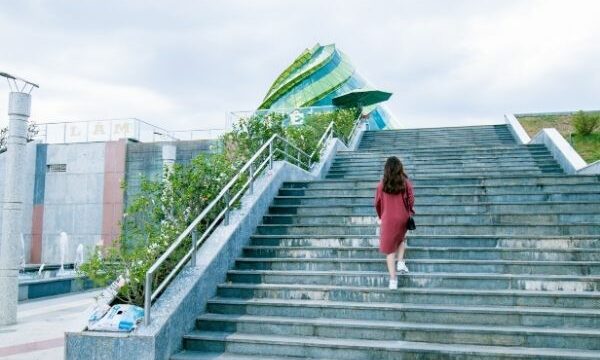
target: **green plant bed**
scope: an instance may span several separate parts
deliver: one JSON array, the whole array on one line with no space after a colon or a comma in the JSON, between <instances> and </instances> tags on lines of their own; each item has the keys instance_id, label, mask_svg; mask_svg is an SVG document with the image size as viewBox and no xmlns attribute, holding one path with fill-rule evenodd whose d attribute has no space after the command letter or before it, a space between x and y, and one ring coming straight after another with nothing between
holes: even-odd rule
<instances>
[{"instance_id":1,"label":"green plant bed","mask_svg":"<svg viewBox=\"0 0 600 360\"><path fill-rule=\"evenodd\" d=\"M594 161L600 160L600 132L595 132L589 135L580 135L574 134L572 138L572 143L577 152L589 163L596 162Z\"/></svg>"},{"instance_id":2,"label":"green plant bed","mask_svg":"<svg viewBox=\"0 0 600 360\"><path fill-rule=\"evenodd\" d=\"M311 154L327 127L333 122L336 136L347 142L359 113L357 109L338 109L332 112L307 115L302 125L284 127L284 116L279 114L256 115L239 121L230 132L223 135L219 140L218 150L210 154L201 154L187 164L177 164L171 169L165 169L164 181L142 180L141 191L126 209L122 223L121 234L113 246L95 251L93 256L80 267L80 272L99 284L105 284L122 276L125 284L118 292L116 302L143 305L146 272L192 222L217 196L224 187L265 142L275 134L286 138L306 153ZM152 288L156 289L185 255L191 246L191 239L187 238L161 266L152 280ZM224 202L213 209L196 228L200 235L213 222L224 207ZM248 179L242 176L230 191L234 195ZM311 161L319 161L318 152ZM278 153L274 160L282 159L282 155Z\"/></svg>"},{"instance_id":3,"label":"green plant bed","mask_svg":"<svg viewBox=\"0 0 600 360\"><path fill-rule=\"evenodd\" d=\"M597 130L589 135L583 135L577 134L573 122L574 115L524 115L516 117L531 138L544 128L556 128L561 135L567 140L586 162L591 163L600 160L600 134ZM597 115L598 113L591 112L585 114L593 115Z\"/></svg>"}]
</instances>

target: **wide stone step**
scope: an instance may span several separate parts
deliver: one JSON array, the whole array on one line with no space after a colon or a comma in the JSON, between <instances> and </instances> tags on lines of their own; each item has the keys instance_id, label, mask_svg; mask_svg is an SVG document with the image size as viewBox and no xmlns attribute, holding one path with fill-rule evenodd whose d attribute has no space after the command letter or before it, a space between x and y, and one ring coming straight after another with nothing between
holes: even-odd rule
<instances>
[{"instance_id":1,"label":"wide stone step","mask_svg":"<svg viewBox=\"0 0 600 360\"><path fill-rule=\"evenodd\" d=\"M570 328L574 327L596 329L600 328L600 309L574 309L543 307L505 306L471 306L382 303L342 302L322 300L293 300L269 299L215 298L208 301L207 312L217 314L275 316L288 316L308 318L330 318L439 323L448 324L469 324L484 325L491 324L503 326L534 326L560 328L565 327Z\"/></svg>"},{"instance_id":2,"label":"wide stone step","mask_svg":"<svg viewBox=\"0 0 600 360\"><path fill-rule=\"evenodd\" d=\"M460 178L450 178L452 179L436 177L410 179L416 188L423 187L468 186L518 186L522 185L537 186L564 185L589 184L596 184L600 189L600 176L596 175L563 175L544 174L533 177L517 175L492 177L476 176L467 176ZM283 187L314 188L349 188L365 186L370 187L374 189L382 178L376 177L362 179L327 179L308 182L304 181L286 182Z\"/></svg>"},{"instance_id":3,"label":"wide stone step","mask_svg":"<svg viewBox=\"0 0 600 360\"><path fill-rule=\"evenodd\" d=\"M393 153L366 152L356 153L352 155L338 156L334 159L334 164L371 163L384 163L389 157L393 155L399 158L404 163L420 164L427 161L438 162L459 162L496 161L547 160L554 159L551 153L547 150L538 149L536 150L516 150L512 151L508 150L495 152L485 151L476 151L466 152L456 151L434 152L421 152L397 151Z\"/></svg>"},{"instance_id":4,"label":"wide stone step","mask_svg":"<svg viewBox=\"0 0 600 360\"><path fill-rule=\"evenodd\" d=\"M439 248L472 248L481 249L485 248L514 249L535 249L541 251L552 250L575 251L600 248L600 235L575 237L571 236L563 236L545 237L541 236L525 237L521 236L503 237L484 235L480 236L472 235L443 236L437 235L420 235L408 234L407 239L408 248L414 247L429 248L432 252ZM257 246L288 246L307 247L311 246L324 247L377 247L380 239L376 236L353 235L340 237L334 237L323 235L304 236L300 235L252 235L251 244Z\"/></svg>"},{"instance_id":5,"label":"wide stone step","mask_svg":"<svg viewBox=\"0 0 600 360\"><path fill-rule=\"evenodd\" d=\"M458 168L454 169L425 169L407 170L408 177L429 177L434 176L443 177L448 176L452 177L484 174L489 176L500 175L504 175L508 173L529 174L533 175L550 173L555 174L559 174L564 171L557 165L546 167L538 167L534 166L528 167L493 167L477 169L473 168L462 169ZM331 170L327 173L326 178L337 178L341 177L354 178L360 178L379 177L383 176L383 169L363 170L358 168L349 170Z\"/></svg>"},{"instance_id":6,"label":"wide stone step","mask_svg":"<svg viewBox=\"0 0 600 360\"><path fill-rule=\"evenodd\" d=\"M503 131L508 130L507 124L491 124L489 125L478 125L456 126L443 127L421 128L390 129L380 130L366 130L364 134L375 134L396 133L423 133L436 132L449 133L453 131L467 132L480 131Z\"/></svg>"},{"instance_id":7,"label":"wide stone step","mask_svg":"<svg viewBox=\"0 0 600 360\"><path fill-rule=\"evenodd\" d=\"M600 213L600 202L532 202L530 203L519 203L515 204L505 203L488 203L466 204L455 205L449 204L433 204L425 205L421 204L415 205L415 210L418 214L425 215L435 214L440 215L446 214L453 215L478 214L557 214ZM375 216L375 208L371 205L324 206L313 205L311 206L295 206L271 206L268 214L275 215L281 214L307 216L350 215Z\"/></svg>"},{"instance_id":8,"label":"wide stone step","mask_svg":"<svg viewBox=\"0 0 600 360\"><path fill-rule=\"evenodd\" d=\"M410 270L417 273L433 273L437 272L448 273L478 273L501 274L560 275L578 275L595 276L600 275L600 263L596 261L546 261L524 260L477 260L469 259L465 260L447 259L415 259L409 258L405 260ZM271 270L294 271L370 271L383 272L387 269L383 255L380 259L368 258L314 258L310 259L289 257L257 258L249 257L236 259L236 269L243 270Z\"/></svg>"},{"instance_id":9,"label":"wide stone step","mask_svg":"<svg viewBox=\"0 0 600 360\"><path fill-rule=\"evenodd\" d=\"M458 215L446 214L442 216L439 214L429 214L417 213L414 217L415 221L423 226L432 225L532 225L540 224L543 225L552 225L597 224L600 235L600 213L562 214L530 214L526 216L522 214L470 214ZM380 220L375 216L347 215L323 215L319 216L309 215L286 215L288 214L277 215L271 214L263 217L263 224L312 225L369 225L378 226Z\"/></svg>"},{"instance_id":10,"label":"wide stone step","mask_svg":"<svg viewBox=\"0 0 600 360\"><path fill-rule=\"evenodd\" d=\"M425 158L404 158L400 159L405 167L418 167L426 165L430 166L434 165L443 166L441 165L456 166L486 164L533 164L556 163L556 160L550 155L541 156L501 157L489 157L467 158L451 157L441 158L437 157ZM387 161L387 157L382 159L353 159L337 160L332 163L332 167L336 167L374 166L383 167Z\"/></svg>"},{"instance_id":11,"label":"wide stone step","mask_svg":"<svg viewBox=\"0 0 600 360\"><path fill-rule=\"evenodd\" d=\"M479 131L477 132L456 132L444 133L440 132L424 133L420 132L412 133L398 133L386 132L379 134L368 133L368 132L363 133L362 141L393 140L404 141L408 142L412 141L416 142L424 140L438 141L455 141L468 142L468 140L472 140L477 141L481 139L495 139L510 140L515 143L514 138L511 133L506 131L498 132L491 132Z\"/></svg>"},{"instance_id":12,"label":"wide stone step","mask_svg":"<svg viewBox=\"0 0 600 360\"><path fill-rule=\"evenodd\" d=\"M404 169L407 173L425 169L429 171L446 171L455 169L466 171L470 169L488 169L494 166L505 168L511 168L516 167L520 168L533 167L548 168L559 164L553 159L542 160L532 159L525 159L505 161L494 159L486 159L481 161L473 160L430 160L408 161L402 161ZM362 160L360 161L334 162L329 170L334 170L339 171L356 169L366 171L370 171L374 169L384 169L385 162Z\"/></svg>"},{"instance_id":13,"label":"wide stone step","mask_svg":"<svg viewBox=\"0 0 600 360\"><path fill-rule=\"evenodd\" d=\"M400 358L404 360L431 359L459 359L463 360L484 359L489 360L512 359L597 359L599 351L547 348L536 348L496 346L466 345L458 345L418 342L398 341L344 339L328 338L313 336L285 336L221 332L201 332L197 331L185 336L184 345L188 350L207 351L226 351L232 353L237 353L260 355L298 356L307 358L330 359L365 360L375 359L380 360L396 360Z\"/></svg>"},{"instance_id":14,"label":"wide stone step","mask_svg":"<svg viewBox=\"0 0 600 360\"><path fill-rule=\"evenodd\" d=\"M393 149L398 152L410 153L424 150L433 151L449 151L453 150L458 151L465 148L470 149L486 147L497 147L510 146L515 143L511 141L488 140L490 141L480 142L457 143L453 141L430 143L426 141L420 142L402 143L391 141L359 145L358 151L363 152L379 152Z\"/></svg>"},{"instance_id":15,"label":"wide stone step","mask_svg":"<svg viewBox=\"0 0 600 360\"><path fill-rule=\"evenodd\" d=\"M429 163L416 165L412 164L405 164L404 169L407 174L431 172L433 173L442 172L467 172L476 170L487 171L495 169L505 169L509 170L514 168L525 169L550 169L561 168L555 161L537 162L529 161L527 162L514 162L506 163L492 162L466 163L460 164L441 164ZM331 173L356 172L382 172L384 168L384 164L338 165L334 164L329 170Z\"/></svg>"},{"instance_id":16,"label":"wide stone step","mask_svg":"<svg viewBox=\"0 0 600 360\"><path fill-rule=\"evenodd\" d=\"M569 347L574 349L593 350L600 350L600 331L593 329L548 329L520 326L497 326L436 324L417 322L386 321L343 319L314 319L298 317L214 314L204 314L197 318L197 329L201 331L215 331L294 336L312 336L316 335L321 337L369 340L385 340L416 341L455 344L465 344L559 348Z\"/></svg>"},{"instance_id":17,"label":"wide stone step","mask_svg":"<svg viewBox=\"0 0 600 360\"><path fill-rule=\"evenodd\" d=\"M596 202L600 201L600 192L589 191L558 193L534 193L474 194L466 192L462 194L423 194L415 192L415 205L469 205L511 203L509 204L540 202ZM330 206L334 205L343 206L355 205L360 206L366 206L373 205L375 192L374 189L370 195L344 195L330 196L326 195L310 196L275 196L273 205L291 205Z\"/></svg>"},{"instance_id":18,"label":"wide stone step","mask_svg":"<svg viewBox=\"0 0 600 360\"><path fill-rule=\"evenodd\" d=\"M442 225L422 223L417 223L417 229L412 232L417 235L462 235L466 234L473 235L517 235L521 236L536 235L595 235L600 234L600 227L597 223L591 224L575 224L567 225L545 224L525 225L515 224L493 225ZM330 225L326 226L310 225L280 225L264 224L257 227L257 233L265 235L325 235L334 236L357 235L377 235L378 227L371 225L366 226L358 225Z\"/></svg>"},{"instance_id":19,"label":"wide stone step","mask_svg":"<svg viewBox=\"0 0 600 360\"><path fill-rule=\"evenodd\" d=\"M499 248L477 247L439 247L435 248L412 246L408 245L405 257L409 259L427 259L482 260L532 260L555 261L600 261L600 249L591 248L543 250L532 248ZM280 246L249 246L244 249L244 257L264 257L273 258L277 257L294 258L374 258L379 259L383 256L378 250L379 239L372 239L370 246ZM411 239L406 241L412 243Z\"/></svg>"},{"instance_id":20,"label":"wide stone step","mask_svg":"<svg viewBox=\"0 0 600 360\"><path fill-rule=\"evenodd\" d=\"M426 139L415 141L405 141L383 140L368 142L370 141L361 141L358 147L359 151L372 150L383 150L391 148L400 149L408 148L409 149L433 149L454 147L455 148L461 148L469 146L498 146L514 144L515 140L507 139L505 140L493 138L485 139L459 141L453 139L433 141Z\"/></svg>"},{"instance_id":21,"label":"wide stone step","mask_svg":"<svg viewBox=\"0 0 600 360\"><path fill-rule=\"evenodd\" d=\"M600 193L591 191L583 192L561 193L553 193L523 194L519 193L511 194L485 194L481 195L475 194L436 194L428 195L415 192L415 206L434 206L447 205L451 206L462 205L517 204L546 203L567 203L596 202L600 201ZM330 196L326 195L314 196L276 196L272 205L279 206L287 205L308 206L373 206L375 192L373 190L372 194L366 196L360 195L346 195Z\"/></svg>"},{"instance_id":22,"label":"wide stone step","mask_svg":"<svg viewBox=\"0 0 600 360\"><path fill-rule=\"evenodd\" d=\"M429 185L413 185L414 193L421 195L448 195L457 194L483 195L542 193L596 192L599 192L600 183L582 183L578 184L552 185L509 185L505 186L489 185L480 186L478 185L443 185L439 186ZM342 183L335 187L330 185L301 187L297 185L285 184L279 191L279 195L284 196L327 196L352 195L369 196L374 194L378 183L362 183L352 186Z\"/></svg>"},{"instance_id":23,"label":"wide stone step","mask_svg":"<svg viewBox=\"0 0 600 360\"><path fill-rule=\"evenodd\" d=\"M483 134L498 135L512 135L508 128L470 129L459 129L446 128L442 129L405 129L383 130L366 130L363 136L370 137L401 136L460 136L472 134L479 135Z\"/></svg>"},{"instance_id":24,"label":"wide stone step","mask_svg":"<svg viewBox=\"0 0 600 360\"><path fill-rule=\"evenodd\" d=\"M508 171L487 171L483 173L480 171L458 172L428 173L415 172L407 174L411 178L434 178L442 177L455 178L460 178L482 174L486 176L499 176L506 175ZM359 179L361 180L375 178L380 178L384 173L374 172L369 172L363 173L358 172L354 173L329 173L326 175L326 179ZM561 174L564 170L557 168L549 170L531 169L511 169L508 174L513 173L515 174L535 176L545 174Z\"/></svg>"},{"instance_id":25,"label":"wide stone step","mask_svg":"<svg viewBox=\"0 0 600 360\"><path fill-rule=\"evenodd\" d=\"M375 130L366 130L363 134L370 136L381 136L397 134L405 134L409 135L414 134L418 135L429 134L459 134L482 133L502 133L511 132L505 124L497 124L495 125L487 125L465 126L448 127L422 128L397 129Z\"/></svg>"},{"instance_id":26,"label":"wide stone step","mask_svg":"<svg viewBox=\"0 0 600 360\"><path fill-rule=\"evenodd\" d=\"M355 151L338 151L334 161L358 160L362 159L379 160L385 160L392 155L407 160L414 159L459 158L466 159L482 157L512 157L510 156L524 157L547 156L551 154L545 146L542 145L538 147L524 146L473 147L466 147L460 148L451 147L431 149L422 148L420 149L405 149L389 148L385 150Z\"/></svg>"},{"instance_id":27,"label":"wide stone step","mask_svg":"<svg viewBox=\"0 0 600 360\"><path fill-rule=\"evenodd\" d=\"M358 148L359 151L383 150L392 148L401 150L402 149L410 149L414 150L427 149L442 149L455 148L457 149L470 146L497 146L510 145L515 143L514 140L505 140L493 138L488 139L468 140L459 142L455 140L431 141L426 139L418 141L406 141L386 140L362 141Z\"/></svg>"},{"instance_id":28,"label":"wide stone step","mask_svg":"<svg viewBox=\"0 0 600 360\"><path fill-rule=\"evenodd\" d=\"M453 161L476 162L480 160L484 161L523 160L541 160L553 158L551 153L544 149L534 149L532 150L507 150L494 152L486 151L449 151L449 150L434 152L431 151L427 152L422 151L418 152L402 151L376 152L357 152L350 155L343 156L339 155L334 159L334 163L338 164L351 163L376 163L385 162L391 156L396 156L404 163L413 163L418 164L428 161L436 162Z\"/></svg>"},{"instance_id":29,"label":"wide stone step","mask_svg":"<svg viewBox=\"0 0 600 360\"><path fill-rule=\"evenodd\" d=\"M492 150L515 149L544 149L547 147L543 144L527 144L525 145L514 142L514 143L500 145L494 146L486 146L485 144L481 145L477 144L467 144L459 147L466 149L483 149ZM341 150L340 152L346 153L361 152L367 152L369 151ZM458 147L451 144L446 147L451 148L457 149ZM379 151L384 151L383 149Z\"/></svg>"},{"instance_id":30,"label":"wide stone step","mask_svg":"<svg viewBox=\"0 0 600 360\"><path fill-rule=\"evenodd\" d=\"M467 170L473 168L487 168L495 166L503 167L529 167L533 166L544 167L548 167L558 165L554 159L542 160L536 160L522 159L524 160L502 161L493 160L479 161L464 161L460 160L451 162L449 161L435 161L403 162L405 171L415 171L421 169L427 169L433 171L439 171L453 169ZM386 163L372 162L355 162L353 163L333 163L330 170L343 170L356 169L367 170L383 168Z\"/></svg>"},{"instance_id":31,"label":"wide stone step","mask_svg":"<svg viewBox=\"0 0 600 360\"><path fill-rule=\"evenodd\" d=\"M418 132L413 134L409 133L384 133L378 134L364 133L362 139L363 141L392 140L404 141L408 142L413 141L417 142L422 140L441 141L461 141L468 142L468 140L472 140L476 141L482 139L495 139L510 140L515 142L514 138L510 132L505 131L501 132L477 132L441 133L440 132L434 133L422 133Z\"/></svg>"},{"instance_id":32,"label":"wide stone step","mask_svg":"<svg viewBox=\"0 0 600 360\"><path fill-rule=\"evenodd\" d=\"M419 288L471 289L510 290L564 291L573 292L596 292L600 297L600 276L546 275L519 275L472 273L429 273L411 272L409 276L398 276L398 287ZM384 288L388 286L389 276L386 272L362 271L317 271L271 270L230 270L226 280L233 283L251 283L342 286L369 287L379 287Z\"/></svg>"},{"instance_id":33,"label":"wide stone step","mask_svg":"<svg viewBox=\"0 0 600 360\"><path fill-rule=\"evenodd\" d=\"M405 167L418 167L428 165L445 166L458 166L484 164L494 164L501 165L526 163L531 164L556 163L556 160L549 154L537 155L533 156L529 155L519 156L496 156L464 157L453 156L441 157L437 156L423 157L404 156L400 159ZM388 158L360 158L358 159L343 159L335 160L331 165L335 167L344 166L384 166Z\"/></svg>"},{"instance_id":34,"label":"wide stone step","mask_svg":"<svg viewBox=\"0 0 600 360\"><path fill-rule=\"evenodd\" d=\"M508 306L543 307L573 309L590 309L596 311L600 308L600 298L597 293L589 292L543 291L509 290L453 289L421 288L400 288L396 290L391 290L386 288L356 287L324 285L255 284L223 283L218 286L217 297L253 299L258 298L264 298L284 300L306 300L337 301L363 303L383 303L444 305L459 306Z\"/></svg>"},{"instance_id":35,"label":"wide stone step","mask_svg":"<svg viewBox=\"0 0 600 360\"><path fill-rule=\"evenodd\" d=\"M439 134L408 136L405 134L383 134L376 136L372 136L368 134L364 134L361 140L361 144L375 144L378 142L396 142L408 144L416 144L428 142L433 144L440 143L455 143L468 145L475 143L481 143L486 140L500 142L516 143L514 137L509 133L504 133L500 134L494 133L481 133L477 134L445 135Z\"/></svg>"}]
</instances>

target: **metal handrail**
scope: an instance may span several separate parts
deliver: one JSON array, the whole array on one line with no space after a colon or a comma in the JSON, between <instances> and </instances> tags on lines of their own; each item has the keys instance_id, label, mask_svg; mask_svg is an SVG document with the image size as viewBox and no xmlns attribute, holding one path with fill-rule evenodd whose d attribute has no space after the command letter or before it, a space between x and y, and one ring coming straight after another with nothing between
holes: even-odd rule
<instances>
[{"instance_id":1,"label":"metal handrail","mask_svg":"<svg viewBox=\"0 0 600 360\"><path fill-rule=\"evenodd\" d=\"M334 122L332 121L328 126L321 137L316 146L313 152L311 153L310 158L312 160L317 151L320 151L326 139L327 139L333 135L334 127Z\"/></svg>"},{"instance_id":2,"label":"metal handrail","mask_svg":"<svg viewBox=\"0 0 600 360\"><path fill-rule=\"evenodd\" d=\"M263 144L238 172L223 188L219 193L177 238L146 272L144 294L144 324L149 325L151 318L151 306L154 301L189 260L195 267L196 253L199 246L206 240L213 230L222 220L224 225L229 225L229 211L247 188L251 194L254 188L254 180L267 165L272 170L274 157L276 153L282 154L286 160L291 156L299 167L310 170L315 155L320 152L327 139L333 137L335 129L333 120L324 132L312 153L308 154L297 146L286 139L276 134ZM190 235L192 236L191 246L188 252L183 256L160 284L159 284L153 292L152 287L153 278L156 272ZM225 207L207 227L199 238L196 228L200 223L222 200L225 200ZM236 182L248 171L248 179L234 196L229 195ZM268 151L268 156L255 168L255 162ZM274 147L275 141L283 142L285 151ZM350 135L351 139L358 127L359 117ZM298 156L296 157L287 150L290 146ZM307 161L301 161L304 156Z\"/></svg>"},{"instance_id":3,"label":"metal handrail","mask_svg":"<svg viewBox=\"0 0 600 360\"><path fill-rule=\"evenodd\" d=\"M195 254L198 247L211 233L221 220L228 226L230 209L243 194L247 188L252 193L254 180L267 165L272 169L275 152L281 152L287 159L290 155L300 167L310 169L312 157L294 144L279 135L275 134L256 152L208 205L177 238L146 272L144 295L145 324L149 325L151 316L151 304L166 287L189 259L195 264ZM191 249L185 254L153 292L152 288L153 278L156 272L164 263L180 246L191 233L192 241ZM222 200L225 200L225 207L204 231L198 239L196 227ZM230 192L236 183L248 171L248 179L237 193L232 198ZM282 141L286 147L291 147L297 155L296 157L286 151L274 148L275 141ZM268 156L255 169L253 163L268 151ZM303 156L306 160L302 161Z\"/></svg>"},{"instance_id":4,"label":"metal handrail","mask_svg":"<svg viewBox=\"0 0 600 360\"><path fill-rule=\"evenodd\" d=\"M359 127L363 122L361 118L361 115L359 115L359 117L355 123L350 133L347 141L348 145L352 144L353 141Z\"/></svg>"}]
</instances>

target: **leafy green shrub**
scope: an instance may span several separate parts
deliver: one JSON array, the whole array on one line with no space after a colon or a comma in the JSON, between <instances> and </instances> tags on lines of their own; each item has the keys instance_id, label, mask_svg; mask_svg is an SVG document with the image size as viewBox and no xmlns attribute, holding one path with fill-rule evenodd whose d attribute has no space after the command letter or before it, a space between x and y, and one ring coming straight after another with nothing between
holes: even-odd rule
<instances>
[{"instance_id":1,"label":"leafy green shrub","mask_svg":"<svg viewBox=\"0 0 600 360\"><path fill-rule=\"evenodd\" d=\"M594 130L600 126L600 114L592 114L586 113L580 110L573 115L573 126L575 127L577 134L582 135L588 135L595 131Z\"/></svg>"},{"instance_id":2,"label":"leafy green shrub","mask_svg":"<svg viewBox=\"0 0 600 360\"><path fill-rule=\"evenodd\" d=\"M286 137L306 153L311 153L330 122L334 120L337 136L347 141L358 114L356 109L340 109L333 112L306 116L303 125L284 127L284 115L276 114L257 115L240 120L231 131L219 138L219 151L213 154L200 154L188 164L176 164L173 169L165 172L166 181L143 179L141 186L141 191L128 207L124 215L120 237L113 245L105 249L97 249L93 256L80 267L79 271L101 286L122 276L127 280L117 295L117 302L143 305L144 297L145 275L147 271L185 229L216 196L226 184L261 146L276 133ZM191 239L186 239L182 245L160 268L153 279L153 290L157 287L191 247ZM197 232L202 233L224 207L218 206L198 225ZM246 179L241 179L233 189L232 195L238 191Z\"/></svg>"}]
</instances>

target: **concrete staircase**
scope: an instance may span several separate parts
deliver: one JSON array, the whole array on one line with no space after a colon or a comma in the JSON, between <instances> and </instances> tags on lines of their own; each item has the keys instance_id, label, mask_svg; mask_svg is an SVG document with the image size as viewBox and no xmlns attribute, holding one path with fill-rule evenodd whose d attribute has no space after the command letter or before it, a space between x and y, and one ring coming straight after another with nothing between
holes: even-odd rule
<instances>
[{"instance_id":1,"label":"concrete staircase","mask_svg":"<svg viewBox=\"0 0 600 360\"><path fill-rule=\"evenodd\" d=\"M242 256L197 321L196 329L183 338L183 351L171 359L565 359L600 359L600 176L566 176L543 145L517 145L506 126L471 127L366 132L357 152L339 152L325 181L285 183ZM392 154L401 157L415 186L418 230L409 235L406 262L412 274L399 277L399 290L388 290L384 258L379 252L373 197L386 158Z\"/></svg>"}]
</instances>

